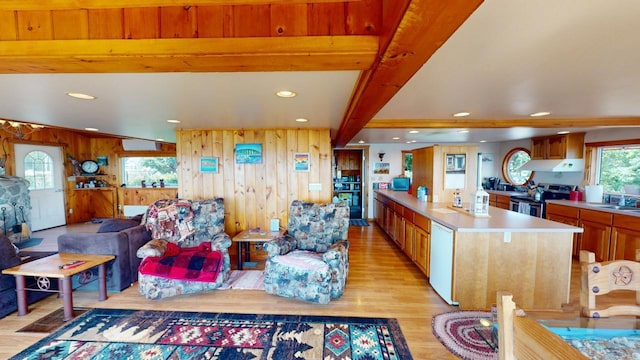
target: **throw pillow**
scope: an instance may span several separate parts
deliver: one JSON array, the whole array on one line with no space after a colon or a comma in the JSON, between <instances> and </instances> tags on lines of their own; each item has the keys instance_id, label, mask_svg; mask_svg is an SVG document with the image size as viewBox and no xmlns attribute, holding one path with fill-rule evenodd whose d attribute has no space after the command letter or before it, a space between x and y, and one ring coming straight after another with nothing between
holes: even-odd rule
<instances>
[{"instance_id":1,"label":"throw pillow","mask_svg":"<svg viewBox=\"0 0 640 360\"><path fill-rule=\"evenodd\" d=\"M101 224L97 232L98 233L112 232L116 232L139 225L139 221L134 220L130 219L105 219Z\"/></svg>"},{"instance_id":2,"label":"throw pillow","mask_svg":"<svg viewBox=\"0 0 640 360\"><path fill-rule=\"evenodd\" d=\"M3 254L0 257L0 269L4 269L18 265L21 263L20 258L16 252L13 244L9 238L3 235L0 235L0 254Z\"/></svg>"},{"instance_id":3,"label":"throw pillow","mask_svg":"<svg viewBox=\"0 0 640 360\"><path fill-rule=\"evenodd\" d=\"M136 254L138 258L155 257L162 256L166 252L169 242L163 239L153 239L141 247L137 250Z\"/></svg>"}]
</instances>

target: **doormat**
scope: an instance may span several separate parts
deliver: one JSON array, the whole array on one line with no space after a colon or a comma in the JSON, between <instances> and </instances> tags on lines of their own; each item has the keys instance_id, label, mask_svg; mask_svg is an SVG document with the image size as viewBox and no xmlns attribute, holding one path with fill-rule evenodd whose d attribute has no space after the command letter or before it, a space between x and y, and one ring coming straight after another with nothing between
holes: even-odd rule
<instances>
[{"instance_id":1,"label":"doormat","mask_svg":"<svg viewBox=\"0 0 640 360\"><path fill-rule=\"evenodd\" d=\"M451 352L462 359L469 360L491 360L498 359L497 339L492 339L492 333L493 327L491 322L492 316L492 312L478 311L455 311L436 315L432 319L432 331L436 338ZM485 322L480 319L489 319L489 326L485 326Z\"/></svg>"},{"instance_id":2,"label":"doormat","mask_svg":"<svg viewBox=\"0 0 640 360\"><path fill-rule=\"evenodd\" d=\"M16 331L19 332L31 332L46 333L50 333L57 329L66 323L63 319L64 317L64 309L60 308L49 314ZM84 308L74 308L74 318L84 313L90 309Z\"/></svg>"},{"instance_id":3,"label":"doormat","mask_svg":"<svg viewBox=\"0 0 640 360\"><path fill-rule=\"evenodd\" d=\"M411 355L397 320L392 318L372 318L290 315L243 314L169 311L98 309L90 310L10 359L55 359L59 360L80 359L271 359L331 359L412 360Z\"/></svg>"},{"instance_id":4,"label":"doormat","mask_svg":"<svg viewBox=\"0 0 640 360\"><path fill-rule=\"evenodd\" d=\"M350 219L349 221L349 225L352 226L369 226L369 224L367 220L363 219Z\"/></svg>"},{"instance_id":5,"label":"doormat","mask_svg":"<svg viewBox=\"0 0 640 360\"><path fill-rule=\"evenodd\" d=\"M43 238L30 238L28 239L14 243L19 249L23 249L29 247L37 246L38 245L42 242Z\"/></svg>"}]
</instances>

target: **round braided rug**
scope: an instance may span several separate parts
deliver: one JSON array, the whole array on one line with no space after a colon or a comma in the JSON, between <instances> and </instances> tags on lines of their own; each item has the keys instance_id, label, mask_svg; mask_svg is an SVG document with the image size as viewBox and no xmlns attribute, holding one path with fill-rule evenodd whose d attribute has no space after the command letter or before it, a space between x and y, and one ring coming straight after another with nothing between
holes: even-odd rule
<instances>
[{"instance_id":1,"label":"round braided rug","mask_svg":"<svg viewBox=\"0 0 640 360\"><path fill-rule=\"evenodd\" d=\"M498 358L498 353L497 346L494 350L487 342L491 342L490 337L491 327L486 327L480 324L480 319L487 319L491 320L492 316L491 312L479 311L456 311L435 315L432 319L432 330L437 339L450 351L454 354L463 359L474 360L493 360Z\"/></svg>"}]
</instances>

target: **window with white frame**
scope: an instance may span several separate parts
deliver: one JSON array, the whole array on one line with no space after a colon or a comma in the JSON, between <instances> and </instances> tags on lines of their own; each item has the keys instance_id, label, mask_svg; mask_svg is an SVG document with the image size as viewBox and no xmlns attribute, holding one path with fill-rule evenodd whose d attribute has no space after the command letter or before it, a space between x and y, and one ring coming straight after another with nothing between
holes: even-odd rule
<instances>
[{"instance_id":1,"label":"window with white frame","mask_svg":"<svg viewBox=\"0 0 640 360\"><path fill-rule=\"evenodd\" d=\"M123 184L128 187L141 187L143 179L147 187L155 186L160 187L160 183L163 183L165 187L178 187L177 176L177 162L176 157L122 157L121 162Z\"/></svg>"},{"instance_id":2,"label":"window with white frame","mask_svg":"<svg viewBox=\"0 0 640 360\"><path fill-rule=\"evenodd\" d=\"M52 157L44 151L32 151L27 154L24 159L24 178L29 181L29 190L40 190L53 189L55 185L54 180L54 166Z\"/></svg>"},{"instance_id":3,"label":"window with white frame","mask_svg":"<svg viewBox=\"0 0 640 360\"><path fill-rule=\"evenodd\" d=\"M602 185L605 192L632 194L636 195L640 194L640 144L634 144L630 145L614 145L597 147L596 170L596 183Z\"/></svg>"}]
</instances>

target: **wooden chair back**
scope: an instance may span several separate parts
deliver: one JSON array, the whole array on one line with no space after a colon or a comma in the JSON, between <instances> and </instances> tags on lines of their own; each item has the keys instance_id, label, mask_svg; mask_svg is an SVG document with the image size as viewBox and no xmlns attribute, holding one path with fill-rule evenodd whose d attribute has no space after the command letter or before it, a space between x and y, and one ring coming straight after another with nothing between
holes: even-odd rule
<instances>
[{"instance_id":1,"label":"wooden chair back","mask_svg":"<svg viewBox=\"0 0 640 360\"><path fill-rule=\"evenodd\" d=\"M581 286L580 301L581 311L584 316L591 317L605 317L625 315L634 316L640 316L640 271L640 249L636 249L636 261L624 260L620 260L604 262L595 262L595 253L583 250L580 252L581 274ZM636 304L622 305L614 305L607 307L598 308L596 302L596 298L602 295L605 295L616 290L623 290L635 292L635 300Z\"/></svg>"}]
</instances>

